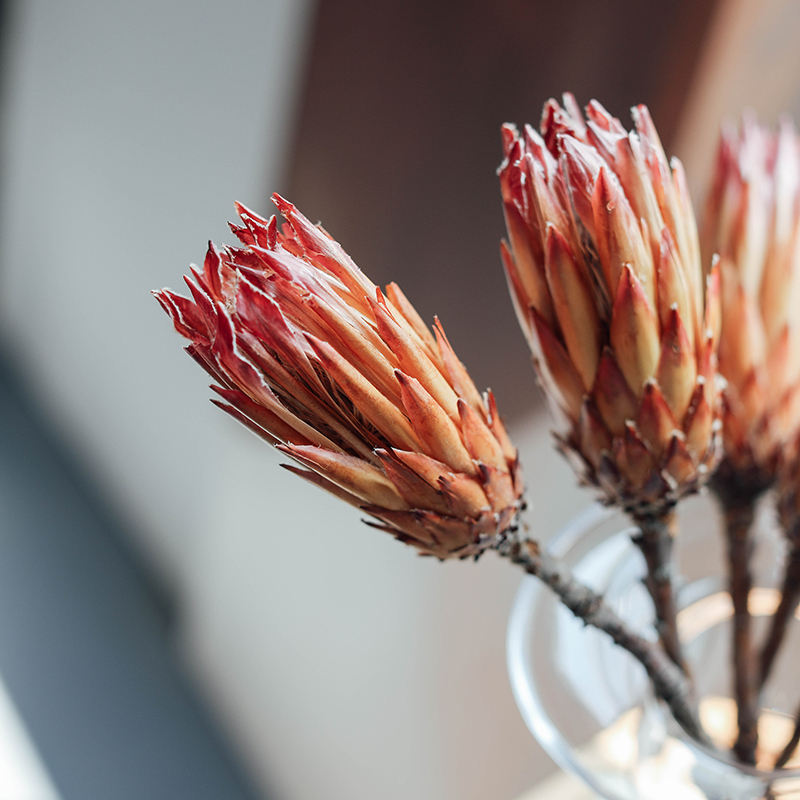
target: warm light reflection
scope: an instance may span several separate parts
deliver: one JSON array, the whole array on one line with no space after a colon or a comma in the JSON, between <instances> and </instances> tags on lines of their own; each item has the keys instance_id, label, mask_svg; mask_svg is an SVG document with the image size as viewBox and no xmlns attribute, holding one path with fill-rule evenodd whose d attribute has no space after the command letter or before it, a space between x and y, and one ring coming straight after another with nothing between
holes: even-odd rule
<instances>
[{"instance_id":1,"label":"warm light reflection","mask_svg":"<svg viewBox=\"0 0 800 800\"><path fill-rule=\"evenodd\" d=\"M639 761L638 744L639 732L642 725L642 709L637 707L622 714L615 722L592 739L582 750L587 761L598 759L624 770L635 769L637 786L641 789L646 783L647 791L643 796L673 800L676 795L670 795L680 784L681 800L706 797L698 788L689 787L691 771L697 761L691 749L678 740L668 736L657 753ZM731 698L720 696L708 696L701 701L699 712L704 726L718 748L728 750L736 739L736 703ZM766 710L761 713L758 727L760 743L757 767L770 772L776 753L782 749L793 730L793 720L777 712ZM780 780L780 800L800 800L800 778L789 777ZM786 765L787 769L800 768L800 755L795 755Z\"/></svg>"},{"instance_id":2,"label":"warm light reflection","mask_svg":"<svg viewBox=\"0 0 800 800\"><path fill-rule=\"evenodd\" d=\"M758 726L759 743L757 765L760 769L771 770L774 763L776 754L782 751L794 731L794 720L789 716L770 709L763 709L759 717ZM707 696L700 702L700 714L702 723L714 742L720 747L730 748L736 739L737 725L736 720L737 716L736 703L732 698L717 696ZM800 755L796 753L786 765L788 769L800 767ZM800 779L798 779L798 789L800 789Z\"/></svg>"},{"instance_id":3,"label":"warm light reflection","mask_svg":"<svg viewBox=\"0 0 800 800\"><path fill-rule=\"evenodd\" d=\"M678 613L678 626L681 639L685 642L690 642L708 630L731 619L733 615L733 605L730 594L725 590L705 597ZM726 749L731 748L735 741L737 730L737 716L736 703L732 698L720 696L706 696L700 703L700 714L703 725L717 746ZM774 763L776 754L780 753L794 731L794 721L790 716L771 709L762 709L758 723L759 745L756 766L769 771ZM781 593L776 588L758 587L751 590L748 599L748 610L753 617L772 616L780 603ZM786 765L788 769L800 767L800 755L797 751ZM800 799L800 779L798 779L797 792ZM800 619L800 607L795 613L795 618Z\"/></svg>"},{"instance_id":4,"label":"warm light reflection","mask_svg":"<svg viewBox=\"0 0 800 800\"><path fill-rule=\"evenodd\" d=\"M683 642L689 642L708 629L733 617L733 605L730 594L726 591L721 591L703 598L678 613L678 624L680 637ZM777 589L765 587L756 587L751 590L748 599L748 609L752 616L770 616L776 612L782 594ZM800 621L800 606L794 616Z\"/></svg>"},{"instance_id":5,"label":"warm light reflection","mask_svg":"<svg viewBox=\"0 0 800 800\"><path fill-rule=\"evenodd\" d=\"M668 737L657 753L639 760L639 732L642 727L642 709L637 707L625 712L614 723L591 740L582 751L588 764L596 757L619 768L633 771L633 778L640 796L661 800L675 800L679 795L682 800L705 800L705 795L692 785L691 772L695 759L690 749L684 743Z\"/></svg>"}]
</instances>

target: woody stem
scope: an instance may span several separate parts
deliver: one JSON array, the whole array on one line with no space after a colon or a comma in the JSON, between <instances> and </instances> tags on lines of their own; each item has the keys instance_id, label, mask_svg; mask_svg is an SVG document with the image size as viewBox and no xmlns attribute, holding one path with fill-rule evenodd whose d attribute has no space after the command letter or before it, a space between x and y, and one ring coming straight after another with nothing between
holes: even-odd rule
<instances>
[{"instance_id":1,"label":"woody stem","mask_svg":"<svg viewBox=\"0 0 800 800\"><path fill-rule=\"evenodd\" d=\"M639 533L632 536L632 540L641 550L647 565L647 574L644 581L654 603L656 615L656 626L664 649L672 661L689 677L689 671L683 656L677 628L677 606L674 587L674 564L672 556L673 542L677 525L674 508L663 513L648 515L632 514L634 521L639 528Z\"/></svg>"},{"instance_id":2,"label":"woody stem","mask_svg":"<svg viewBox=\"0 0 800 800\"><path fill-rule=\"evenodd\" d=\"M753 582L751 563L755 544L753 521L758 500L771 483L771 477L755 469L741 470L728 459L723 459L709 484L717 497L723 513L729 561L729 588L734 610L733 621L732 656L734 675L734 692L736 701L739 731L733 751L742 763L754 764L758 740L757 724L758 720L759 668L754 651L748 602Z\"/></svg>"},{"instance_id":3,"label":"woody stem","mask_svg":"<svg viewBox=\"0 0 800 800\"><path fill-rule=\"evenodd\" d=\"M547 584L576 617L609 635L615 643L631 653L644 667L651 680L657 695L666 702L676 720L690 736L703 743L710 744L710 740L701 725L688 679L659 646L638 635L610 609L601 596L575 579L559 561L540 549L536 543L509 539L498 546L498 552Z\"/></svg>"},{"instance_id":4,"label":"woody stem","mask_svg":"<svg viewBox=\"0 0 800 800\"><path fill-rule=\"evenodd\" d=\"M780 603L771 620L770 629L759 659L759 671L757 687L759 691L764 685L768 678L786 631L787 623L794 613L800 601L800 548L796 545L791 548L787 558Z\"/></svg>"},{"instance_id":5,"label":"woody stem","mask_svg":"<svg viewBox=\"0 0 800 800\"><path fill-rule=\"evenodd\" d=\"M795 724L793 734L791 738L778 758L773 769L783 768L793 755L800 741L800 707L795 713Z\"/></svg>"},{"instance_id":6,"label":"woody stem","mask_svg":"<svg viewBox=\"0 0 800 800\"><path fill-rule=\"evenodd\" d=\"M784 578L780 603L772 618L770 630L765 644L761 652L758 689L761 689L766 682L778 651L784 637L788 621L794 613L800 601L800 547L795 541L788 555ZM776 769L784 766L793 755L800 740L800 707L795 715L795 724L792 737L775 763Z\"/></svg>"},{"instance_id":7,"label":"woody stem","mask_svg":"<svg viewBox=\"0 0 800 800\"><path fill-rule=\"evenodd\" d=\"M751 617L748 606L748 600L753 581L750 566L754 545L752 529L755 501L745 499L741 502L723 502L723 507L727 537L729 564L729 589L734 607L732 649L734 672L734 689L736 701L739 732L733 749L738 759L745 763L755 764L755 753L758 739L757 726L758 715L757 711L758 689L751 629Z\"/></svg>"}]
</instances>

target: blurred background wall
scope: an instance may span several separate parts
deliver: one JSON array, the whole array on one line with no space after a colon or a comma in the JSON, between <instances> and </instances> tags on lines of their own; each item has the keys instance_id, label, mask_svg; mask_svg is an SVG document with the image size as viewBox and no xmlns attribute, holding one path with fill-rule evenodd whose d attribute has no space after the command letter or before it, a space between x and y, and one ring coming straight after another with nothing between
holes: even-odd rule
<instances>
[{"instance_id":1,"label":"blurred background wall","mask_svg":"<svg viewBox=\"0 0 800 800\"><path fill-rule=\"evenodd\" d=\"M19 0L7 4L3 48L0 226L0 345L38 420L74 457L75 470L111 508L144 571L174 612L173 633L183 664L264 794L277 798L466 800L515 797L553 768L518 719L504 672L504 627L519 575L488 556L477 564L432 564L359 523L357 515L276 468L281 459L205 402L207 380L186 356L149 290L167 284L177 288L189 262L202 259L206 240L230 241L225 224L237 199L267 214L269 192L279 190L332 233L376 283L397 280L428 321L436 312L479 386L492 385L520 447L535 510L530 522L545 539L588 501L551 448L524 345L512 315L497 255L503 225L495 174L500 158L498 126L507 120L537 123L543 101L570 89L582 104L595 96L627 124L632 103L647 102L668 150L685 156L690 175L704 176L720 118L750 104L773 120L780 107L798 108L800 4L792 0L678 0L662 3L519 0L374 3L363 0L238 0L222 3ZM703 177L693 180L699 205Z\"/></svg>"}]
</instances>

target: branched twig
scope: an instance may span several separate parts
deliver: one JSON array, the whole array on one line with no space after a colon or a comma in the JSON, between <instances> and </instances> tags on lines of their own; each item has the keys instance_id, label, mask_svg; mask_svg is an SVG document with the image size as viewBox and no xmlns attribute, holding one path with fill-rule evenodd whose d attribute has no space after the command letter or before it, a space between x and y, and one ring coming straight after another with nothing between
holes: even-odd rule
<instances>
[{"instance_id":1,"label":"branched twig","mask_svg":"<svg viewBox=\"0 0 800 800\"><path fill-rule=\"evenodd\" d=\"M498 546L498 552L540 579L550 587L573 613L587 624L605 632L618 644L634 656L645 668L659 697L666 702L676 720L691 737L707 745L711 743L701 724L692 699L693 695L688 679L659 646L638 635L608 607L602 596L579 582L554 558L540 549L535 542L509 539Z\"/></svg>"},{"instance_id":2,"label":"branched twig","mask_svg":"<svg viewBox=\"0 0 800 800\"><path fill-rule=\"evenodd\" d=\"M677 628L677 608L674 590L674 571L672 552L676 523L674 509L660 515L633 515L634 520L640 530L639 534L632 536L632 540L640 549L647 563L647 575L644 582L653 600L657 619L656 625L663 647L669 656L688 676L689 672L682 651Z\"/></svg>"}]
</instances>

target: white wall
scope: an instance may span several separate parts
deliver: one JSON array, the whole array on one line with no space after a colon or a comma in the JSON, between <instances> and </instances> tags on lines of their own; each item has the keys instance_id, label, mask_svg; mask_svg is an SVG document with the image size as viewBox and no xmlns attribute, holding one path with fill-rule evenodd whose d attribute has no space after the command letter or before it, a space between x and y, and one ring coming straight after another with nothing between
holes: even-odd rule
<instances>
[{"instance_id":1,"label":"white wall","mask_svg":"<svg viewBox=\"0 0 800 800\"><path fill-rule=\"evenodd\" d=\"M230 467L212 534L195 546L192 574L197 584L185 639L252 770L291 800L324 797L328 800L510 800L554 768L524 727L511 695L505 667L505 626L522 573L490 553L477 562L442 563L419 557L390 538L357 522L360 514L278 469L279 457L246 431L230 430ZM588 504L592 495L577 489L569 467L552 449L547 420L539 417L511 430L523 456L532 509L526 516L535 532L545 540Z\"/></svg>"},{"instance_id":2,"label":"white wall","mask_svg":"<svg viewBox=\"0 0 800 800\"><path fill-rule=\"evenodd\" d=\"M5 91L0 229L0 321L7 345L38 391L39 400L145 538L145 543L171 576L179 574L185 542L208 522L204 504L213 491L214 476L207 466L219 458L219 421L209 404L196 402L207 382L170 337L168 320L148 292L165 284L176 285L190 261L201 261L208 237L224 238L234 199L260 207L277 180L297 86L310 0L231 0L108 2L104 0L22 0L13 5Z\"/></svg>"}]
</instances>

